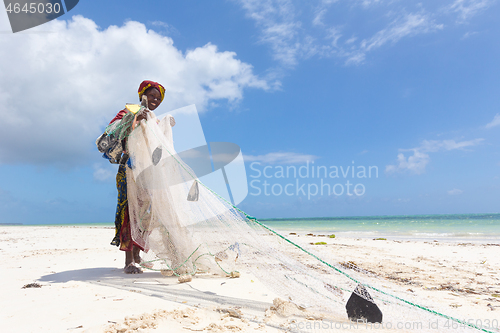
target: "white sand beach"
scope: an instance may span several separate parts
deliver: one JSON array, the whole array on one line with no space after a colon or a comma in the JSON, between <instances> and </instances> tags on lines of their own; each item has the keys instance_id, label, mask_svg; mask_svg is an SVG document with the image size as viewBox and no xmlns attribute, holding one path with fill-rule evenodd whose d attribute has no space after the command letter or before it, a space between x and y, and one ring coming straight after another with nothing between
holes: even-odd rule
<instances>
[{"instance_id":1,"label":"white sand beach","mask_svg":"<svg viewBox=\"0 0 500 333\"><path fill-rule=\"evenodd\" d=\"M111 227L27 226L1 226L0 231L0 243L2 296L0 300L2 332L218 332L292 332L300 321L314 321L315 318L285 317L283 312L273 310L273 301L278 297L247 272L241 271L241 278L195 277L189 283L179 283L176 277L166 277L157 272L145 272L139 275L127 275L122 272L124 257L123 253L109 244L114 231ZM330 263L346 263L370 272L379 278L382 284L397 283L423 301L430 299L441 304L448 314L458 318L493 322L500 318L500 244L359 239L299 234L287 236L299 244L323 242L328 244L311 246Z\"/></svg>"}]
</instances>

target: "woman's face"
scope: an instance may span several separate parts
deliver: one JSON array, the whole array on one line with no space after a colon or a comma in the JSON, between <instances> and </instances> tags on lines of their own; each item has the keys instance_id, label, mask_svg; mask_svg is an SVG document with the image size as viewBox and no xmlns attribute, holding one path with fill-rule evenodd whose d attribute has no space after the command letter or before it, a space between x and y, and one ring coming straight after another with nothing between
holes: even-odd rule
<instances>
[{"instance_id":1,"label":"woman's face","mask_svg":"<svg viewBox=\"0 0 500 333\"><path fill-rule=\"evenodd\" d=\"M158 89L153 87L148 89L147 89L144 95L147 96L148 104L148 108L153 111L154 110L160 105L161 101L161 95Z\"/></svg>"}]
</instances>

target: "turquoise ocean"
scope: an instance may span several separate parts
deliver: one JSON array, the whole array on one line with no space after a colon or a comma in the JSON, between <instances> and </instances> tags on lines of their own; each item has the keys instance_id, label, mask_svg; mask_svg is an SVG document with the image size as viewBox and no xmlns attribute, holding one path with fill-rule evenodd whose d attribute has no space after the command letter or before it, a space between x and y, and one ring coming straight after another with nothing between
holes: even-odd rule
<instances>
[{"instance_id":1,"label":"turquoise ocean","mask_svg":"<svg viewBox=\"0 0 500 333\"><path fill-rule=\"evenodd\" d=\"M399 240L427 240L477 242L500 243L500 214L449 214L447 215L416 215L384 216L338 217L275 219L259 219L262 223L276 230L286 234L290 232L322 234L334 234L338 237L373 238L383 238Z\"/></svg>"},{"instance_id":2,"label":"turquoise ocean","mask_svg":"<svg viewBox=\"0 0 500 333\"><path fill-rule=\"evenodd\" d=\"M341 217L295 218L258 219L260 222L281 233L286 236L291 232L302 234L312 233L329 235L334 234L338 237L369 238L384 238L396 240L411 240L467 242L500 243L500 214L450 214L446 215L417 215L383 216ZM114 227L114 223L90 223L88 224L79 224L77 226ZM74 226L74 224L63 224L67 226Z\"/></svg>"}]
</instances>

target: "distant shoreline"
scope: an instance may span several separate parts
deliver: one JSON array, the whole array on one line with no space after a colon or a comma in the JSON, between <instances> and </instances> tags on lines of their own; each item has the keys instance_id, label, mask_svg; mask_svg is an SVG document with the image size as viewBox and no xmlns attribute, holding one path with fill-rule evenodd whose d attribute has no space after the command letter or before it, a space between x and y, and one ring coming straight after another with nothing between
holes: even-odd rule
<instances>
[{"instance_id":1,"label":"distant shoreline","mask_svg":"<svg viewBox=\"0 0 500 333\"><path fill-rule=\"evenodd\" d=\"M290 221L313 220L323 221L326 220L349 220L372 219L409 219L413 218L428 219L436 218L441 219L454 219L458 217L463 218L467 218L471 217L478 218L482 217L499 218L500 220L500 213L453 213L451 214L419 214L397 215L378 215L356 216L346 216L324 217L311 217L289 218L267 218L257 219L260 221Z\"/></svg>"},{"instance_id":2,"label":"distant shoreline","mask_svg":"<svg viewBox=\"0 0 500 333\"><path fill-rule=\"evenodd\" d=\"M51 224L45 223L35 224L13 223L0 223L0 226L27 226L31 227L46 226L60 226L62 227L67 226L71 227L76 226L78 227L95 226L110 227L108 226L114 227L114 223L55 223Z\"/></svg>"},{"instance_id":3,"label":"distant shoreline","mask_svg":"<svg viewBox=\"0 0 500 333\"><path fill-rule=\"evenodd\" d=\"M500 243L500 213L482 213L480 214L451 214L429 215L410 215L351 217L335 217L259 219L260 223L285 235L294 232L301 234L323 234L327 235L334 234L338 237L369 239L384 238L403 241L411 240L428 241L461 242L488 243ZM16 223L4 223L0 226L27 226L50 227L56 226L63 227L91 227L114 228L114 223L108 222L93 223L30 224Z\"/></svg>"},{"instance_id":4,"label":"distant shoreline","mask_svg":"<svg viewBox=\"0 0 500 333\"><path fill-rule=\"evenodd\" d=\"M431 242L448 243L462 243L490 245L500 245L500 238L498 234L490 235L453 234L425 233L407 234L403 233L378 231L350 231L328 230L320 228L308 227L304 226L300 227L281 226L274 224L265 224L270 228L287 238L296 237L312 236L316 238L320 241L323 239L329 239L330 234L335 236L331 238L342 239L363 240L377 240L393 242L422 242L427 243ZM100 229L115 229L114 225L107 223L96 223L92 224L60 224L44 225L40 224L36 225L19 224L15 225L11 224L0 224L0 228L2 227L7 229L12 228L55 228L72 229L77 228Z\"/></svg>"}]
</instances>

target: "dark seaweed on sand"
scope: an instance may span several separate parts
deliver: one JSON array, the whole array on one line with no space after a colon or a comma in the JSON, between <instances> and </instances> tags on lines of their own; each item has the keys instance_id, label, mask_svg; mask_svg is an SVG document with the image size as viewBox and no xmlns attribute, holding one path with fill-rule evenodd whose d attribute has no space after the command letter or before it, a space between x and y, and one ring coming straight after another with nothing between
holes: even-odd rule
<instances>
[{"instance_id":1,"label":"dark seaweed on sand","mask_svg":"<svg viewBox=\"0 0 500 333\"><path fill-rule=\"evenodd\" d=\"M42 286L40 284L36 283L30 283L25 285L21 288L23 289L30 288L41 288Z\"/></svg>"}]
</instances>

